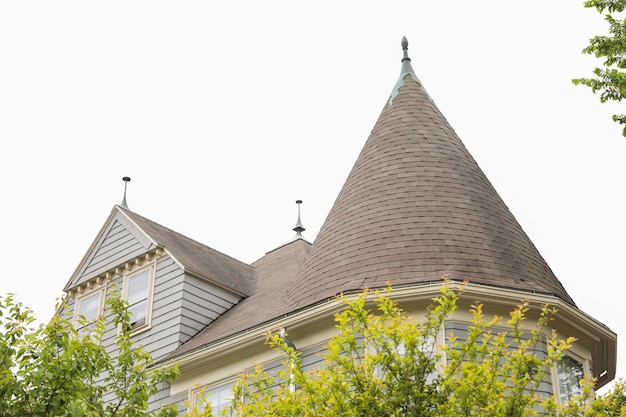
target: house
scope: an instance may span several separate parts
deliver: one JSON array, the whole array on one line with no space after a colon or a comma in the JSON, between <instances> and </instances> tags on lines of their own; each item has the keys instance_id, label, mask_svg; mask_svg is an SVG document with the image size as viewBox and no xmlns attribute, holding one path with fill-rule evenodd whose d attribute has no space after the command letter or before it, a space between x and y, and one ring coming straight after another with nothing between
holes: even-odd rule
<instances>
[{"instance_id":1,"label":"house","mask_svg":"<svg viewBox=\"0 0 626 417\"><path fill-rule=\"evenodd\" d=\"M454 281L469 281L462 300L481 300L492 313L506 314L523 298L538 306L548 303L560 309L553 327L562 335L579 339L561 369L554 369L552 379L544 385L545 392L567 399L583 371L596 377L599 388L614 379L616 364L616 333L580 310L561 284L425 90L414 71L408 53L408 42L404 38L401 75L313 244L303 239L303 228L298 216L293 239L249 265L186 237L128 209L125 203L114 208L65 288L71 310L90 318L101 314L107 286L116 283L131 306L135 340L151 352L159 364L175 358L180 364L181 376L152 399L153 407L177 402L181 407L210 391L212 405L219 408L228 402L230 389L238 373L258 362L270 369L281 366L281 358L264 344L267 329L287 328L290 340L298 347L308 367L320 360L318 352L335 331L332 319L336 307L334 295L360 292L364 288L385 287L389 281L402 305L410 314L420 314L438 291L444 274ZM452 328L457 334L467 327L468 318L459 312L442 330L442 335ZM110 328L106 336L111 339L117 330Z\"/></svg>"}]
</instances>

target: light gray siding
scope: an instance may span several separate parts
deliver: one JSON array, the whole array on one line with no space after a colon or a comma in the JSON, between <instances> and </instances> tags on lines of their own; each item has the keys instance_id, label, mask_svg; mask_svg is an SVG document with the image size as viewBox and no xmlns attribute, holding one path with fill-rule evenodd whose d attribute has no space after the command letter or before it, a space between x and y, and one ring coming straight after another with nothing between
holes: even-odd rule
<instances>
[{"instance_id":1,"label":"light gray siding","mask_svg":"<svg viewBox=\"0 0 626 417\"><path fill-rule=\"evenodd\" d=\"M212 321L239 301L238 297L208 282L185 273L171 257L165 256L157 259L155 274L151 326L149 330L137 334L136 341L144 346L157 360L169 354L196 334Z\"/></svg>"},{"instance_id":2,"label":"light gray siding","mask_svg":"<svg viewBox=\"0 0 626 417\"><path fill-rule=\"evenodd\" d=\"M319 369L324 367L324 355L328 352L326 347L328 342L314 346L308 348L303 350L300 358L302 366L304 371L309 372L313 369Z\"/></svg>"},{"instance_id":3,"label":"light gray siding","mask_svg":"<svg viewBox=\"0 0 626 417\"><path fill-rule=\"evenodd\" d=\"M134 339L153 355L153 358L157 359L170 353L180 345L180 338L179 333L180 325L181 301L183 297L184 279L184 272L174 261L171 257L166 255L156 261L150 329L137 334Z\"/></svg>"},{"instance_id":4,"label":"light gray siding","mask_svg":"<svg viewBox=\"0 0 626 417\"><path fill-rule=\"evenodd\" d=\"M154 266L154 284L152 296L152 306L150 327L132 336L132 340L151 353L155 360L168 355L239 301L239 297L202 279L187 274L168 254L157 259ZM102 343L110 353L114 360L117 356L117 348L114 342L119 330L113 325L111 310L104 309L107 324ZM179 406L182 411L186 397L178 399L169 397L169 384L163 384L157 395L150 399L151 410L157 410L163 405L180 402ZM129 234L119 227L112 227L106 235L112 240L103 239L104 244L115 242L127 248L138 247ZM124 277L120 276L106 284L107 295L113 285L117 286L118 291L123 295ZM135 252L131 251L109 249L105 251L99 249L93 252L103 253L124 253L128 255ZM68 301L67 314L71 316L75 303L75 298ZM115 401L114 395L110 393L105 396L106 401ZM97 258L105 259L105 255L99 257L93 256L94 263ZM115 267L110 265L105 268ZM137 252L143 253L143 249Z\"/></svg>"},{"instance_id":5,"label":"light gray siding","mask_svg":"<svg viewBox=\"0 0 626 417\"><path fill-rule=\"evenodd\" d=\"M466 341L468 336L468 329L469 325L466 323L455 322L451 321L445 323L446 342L449 343L449 338L450 334L454 334L458 341L462 343ZM550 397L554 392L551 376L549 370L538 388L536 393L544 397ZM547 341L542 338L536 345L535 353L538 357L543 358L547 356ZM493 329L494 333L497 333L505 329ZM506 342L513 342L512 338L508 337ZM529 340L531 335L527 335L528 337L524 340Z\"/></svg>"},{"instance_id":6,"label":"light gray siding","mask_svg":"<svg viewBox=\"0 0 626 417\"><path fill-rule=\"evenodd\" d=\"M199 278L190 275L186 275L184 283L184 293L182 299L180 338L181 343L185 342L234 305L240 301L240 297Z\"/></svg>"},{"instance_id":7,"label":"light gray siding","mask_svg":"<svg viewBox=\"0 0 626 417\"><path fill-rule=\"evenodd\" d=\"M138 256L155 247L154 243L139 229L123 215L117 213L111 220L99 237L91 253L89 253L82 264L68 287L70 288L86 281L91 278Z\"/></svg>"},{"instance_id":8,"label":"light gray siding","mask_svg":"<svg viewBox=\"0 0 626 417\"><path fill-rule=\"evenodd\" d=\"M176 405L179 411L179 415L183 416L187 410L186 403L188 396L186 392L184 392L174 396L170 396L170 384L164 383L160 384L158 393L155 396L151 397L149 402L150 410L155 411L160 409L163 407L171 405Z\"/></svg>"},{"instance_id":9,"label":"light gray siding","mask_svg":"<svg viewBox=\"0 0 626 417\"><path fill-rule=\"evenodd\" d=\"M102 280L103 273L114 270L129 274L136 273L139 268L152 267L154 272L151 296L150 324L147 328L139 329L135 335L131 336L133 341L152 354L156 361L170 354L234 305L240 301L241 297L203 279L186 273L183 266L169 255L165 247L165 254L150 263L143 255L156 248L156 243L131 220L120 212L116 212L108 221L79 267L66 289L71 289L99 276ZM112 322L112 315L110 309L103 309L107 323L102 344L110 353L113 360L117 358L118 352L115 343L119 330ZM181 410L187 397L169 398L169 383L159 387L159 393L149 400L151 409L156 410L163 405L181 401ZM106 295L115 284L120 294L124 294L125 275L116 275L112 280L104 283ZM82 286L79 290L71 293L73 298L69 300L67 309L62 313L71 319L76 305L76 297L80 298L86 286ZM114 394L107 394L104 398L108 401L115 401ZM130 270L124 267L130 264ZM135 259L141 259L137 264Z\"/></svg>"}]
</instances>

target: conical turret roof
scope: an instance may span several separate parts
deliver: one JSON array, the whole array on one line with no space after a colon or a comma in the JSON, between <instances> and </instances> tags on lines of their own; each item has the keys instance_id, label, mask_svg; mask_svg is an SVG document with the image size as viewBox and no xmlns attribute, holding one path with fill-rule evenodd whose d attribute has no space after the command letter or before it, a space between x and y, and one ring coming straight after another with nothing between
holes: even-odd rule
<instances>
[{"instance_id":1,"label":"conical turret roof","mask_svg":"<svg viewBox=\"0 0 626 417\"><path fill-rule=\"evenodd\" d=\"M444 273L453 280L467 280L473 283L553 295L572 305L573 301L507 207L452 128L428 95L413 71L407 51L409 43L403 38L404 55L400 78L325 221L298 275L286 292L286 302L294 308L303 307L326 299L338 293L385 286L388 281L395 287L438 281Z\"/></svg>"}]
</instances>

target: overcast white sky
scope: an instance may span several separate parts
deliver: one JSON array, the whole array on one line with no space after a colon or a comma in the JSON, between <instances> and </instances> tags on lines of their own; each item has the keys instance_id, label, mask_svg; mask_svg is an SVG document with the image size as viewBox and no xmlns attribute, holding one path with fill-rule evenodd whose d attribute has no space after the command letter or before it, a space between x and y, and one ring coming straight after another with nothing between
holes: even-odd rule
<instances>
[{"instance_id":1,"label":"overcast white sky","mask_svg":"<svg viewBox=\"0 0 626 417\"><path fill-rule=\"evenodd\" d=\"M55 301L116 203L122 202L124 176L130 176L127 203L136 212L248 263L291 238L296 219L295 199L303 199L302 218L308 240L314 238L399 76L402 35L409 39L409 52L417 75L580 308L621 335L626 335L624 269L626 140L609 117L624 108L601 103L587 88L572 86L571 78L590 75L598 60L580 53L590 37L607 30L601 15L572 0L484 1L314 1L228 1L145 1L43 1L0 2L0 180L2 198L0 252L3 267L0 294L13 293L45 320L52 314ZM618 343L618 376L626 376L626 346Z\"/></svg>"}]
</instances>

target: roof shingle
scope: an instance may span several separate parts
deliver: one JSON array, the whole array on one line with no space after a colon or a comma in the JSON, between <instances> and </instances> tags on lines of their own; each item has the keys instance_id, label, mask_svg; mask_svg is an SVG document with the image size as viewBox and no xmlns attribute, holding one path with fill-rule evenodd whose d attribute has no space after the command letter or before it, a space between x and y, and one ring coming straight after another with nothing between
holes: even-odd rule
<instances>
[{"instance_id":1,"label":"roof shingle","mask_svg":"<svg viewBox=\"0 0 626 417\"><path fill-rule=\"evenodd\" d=\"M301 240L296 240L269 253L254 264L256 281L255 292L224 314L175 352L173 356L178 356L330 298L342 292L360 291L363 287L385 287L389 281L395 287L438 281L444 274L454 280L467 280L474 283L553 295L574 306L573 301L418 80L405 53L400 80L383 110L312 246Z\"/></svg>"},{"instance_id":2,"label":"roof shingle","mask_svg":"<svg viewBox=\"0 0 626 417\"><path fill-rule=\"evenodd\" d=\"M249 265L187 237L126 209L119 208L159 245L163 247L177 260L181 263L186 272L207 279L220 286L245 296L251 295L254 290L254 276L253 268Z\"/></svg>"},{"instance_id":3,"label":"roof shingle","mask_svg":"<svg viewBox=\"0 0 626 417\"><path fill-rule=\"evenodd\" d=\"M403 81L392 102L386 104L365 145L326 219L300 272L286 293L286 301L295 308L310 305L342 292L384 286L388 280L395 287L439 280L444 274L453 279L554 295L574 306L572 300L444 117L419 83L406 71L403 63Z\"/></svg>"}]
</instances>

